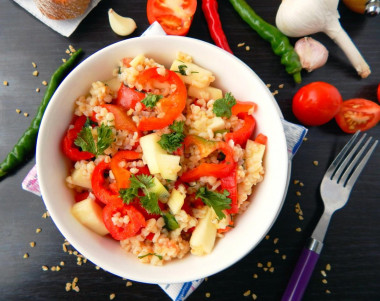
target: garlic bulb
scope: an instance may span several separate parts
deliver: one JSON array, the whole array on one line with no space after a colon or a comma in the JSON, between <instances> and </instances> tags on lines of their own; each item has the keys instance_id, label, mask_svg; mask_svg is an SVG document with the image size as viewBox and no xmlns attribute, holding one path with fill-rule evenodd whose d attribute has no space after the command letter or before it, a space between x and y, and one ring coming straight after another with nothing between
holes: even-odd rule
<instances>
[{"instance_id":1,"label":"garlic bulb","mask_svg":"<svg viewBox=\"0 0 380 301\"><path fill-rule=\"evenodd\" d=\"M309 72L321 67L327 62L328 56L328 51L325 46L316 40L310 37L305 37L298 40L295 44L295 50L299 56L302 67Z\"/></svg>"}]
</instances>

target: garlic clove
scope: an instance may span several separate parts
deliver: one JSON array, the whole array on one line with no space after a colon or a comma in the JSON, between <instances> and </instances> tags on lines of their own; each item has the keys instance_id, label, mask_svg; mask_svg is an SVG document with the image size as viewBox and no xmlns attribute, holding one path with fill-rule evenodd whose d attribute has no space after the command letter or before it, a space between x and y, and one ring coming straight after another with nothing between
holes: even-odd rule
<instances>
[{"instance_id":1,"label":"garlic clove","mask_svg":"<svg viewBox=\"0 0 380 301\"><path fill-rule=\"evenodd\" d=\"M305 37L298 40L295 44L294 48L298 55L299 55L301 64L303 68L310 72L314 70L323 66L327 62L328 56L328 51L324 45L314 39L310 37Z\"/></svg>"},{"instance_id":2,"label":"garlic clove","mask_svg":"<svg viewBox=\"0 0 380 301\"><path fill-rule=\"evenodd\" d=\"M117 35L124 36L130 35L137 27L136 23L135 22L132 18L126 17L121 16L118 14L111 8L108 12L109 21L111 28Z\"/></svg>"}]
</instances>

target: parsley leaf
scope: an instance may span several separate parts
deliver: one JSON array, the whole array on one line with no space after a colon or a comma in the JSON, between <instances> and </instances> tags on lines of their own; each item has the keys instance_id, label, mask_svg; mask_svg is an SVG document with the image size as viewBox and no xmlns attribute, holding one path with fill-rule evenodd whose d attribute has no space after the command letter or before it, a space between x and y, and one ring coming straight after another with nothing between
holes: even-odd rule
<instances>
[{"instance_id":1,"label":"parsley leaf","mask_svg":"<svg viewBox=\"0 0 380 301\"><path fill-rule=\"evenodd\" d=\"M227 118L231 117L232 113L231 114L231 109L236 103L236 101L233 95L229 92L225 94L224 98L217 99L214 103L213 106L213 110L214 114L218 117L227 117Z\"/></svg>"},{"instance_id":2,"label":"parsley leaf","mask_svg":"<svg viewBox=\"0 0 380 301\"><path fill-rule=\"evenodd\" d=\"M178 68L178 73L180 73L180 74L185 76L187 75L186 72L187 67L188 69L187 65L183 64L184 65L179 65Z\"/></svg>"},{"instance_id":3,"label":"parsley leaf","mask_svg":"<svg viewBox=\"0 0 380 301\"><path fill-rule=\"evenodd\" d=\"M153 176L147 175L141 174L143 175L132 175L130 179L130 184L129 188L120 189L119 194L122 199L124 203L128 204L138 197L142 206L150 213L157 214L161 214L161 210L158 204L158 194L151 192L150 193L148 189L153 186ZM139 195L139 189L145 194L143 196Z\"/></svg>"},{"instance_id":4,"label":"parsley leaf","mask_svg":"<svg viewBox=\"0 0 380 301\"><path fill-rule=\"evenodd\" d=\"M103 154L106 149L110 146L113 140L112 130L111 127L107 126L103 124L97 128L98 137L96 143L92 134L91 121L87 118L86 122L74 142L74 144L80 147L83 151L87 151L97 156Z\"/></svg>"},{"instance_id":5,"label":"parsley leaf","mask_svg":"<svg viewBox=\"0 0 380 301\"><path fill-rule=\"evenodd\" d=\"M159 145L165 150L169 152L173 152L179 148L184 140L185 136L184 131L184 121L174 121L169 127L173 132L169 134L163 134L158 142Z\"/></svg>"},{"instance_id":6,"label":"parsley leaf","mask_svg":"<svg viewBox=\"0 0 380 301\"><path fill-rule=\"evenodd\" d=\"M146 107L150 107L151 108L155 107L158 101L164 97L161 95L149 93L147 93L146 97L141 101Z\"/></svg>"},{"instance_id":7,"label":"parsley leaf","mask_svg":"<svg viewBox=\"0 0 380 301\"><path fill-rule=\"evenodd\" d=\"M196 197L201 199L205 204L213 208L218 217L219 220L225 217L225 215L222 211L222 210L231 208L231 199L227 197L229 196L229 192L225 189L222 194L214 191L209 190L205 187L200 187L196 194Z\"/></svg>"},{"instance_id":8,"label":"parsley leaf","mask_svg":"<svg viewBox=\"0 0 380 301\"><path fill-rule=\"evenodd\" d=\"M163 258L163 256L155 253L146 253L148 254L138 256L138 258L141 258L139 259L149 256L153 255L151 256L157 256L161 261Z\"/></svg>"},{"instance_id":9,"label":"parsley leaf","mask_svg":"<svg viewBox=\"0 0 380 301\"><path fill-rule=\"evenodd\" d=\"M165 212L163 216L165 223L165 227L170 231L174 230L180 227L174 215L168 212Z\"/></svg>"}]
</instances>

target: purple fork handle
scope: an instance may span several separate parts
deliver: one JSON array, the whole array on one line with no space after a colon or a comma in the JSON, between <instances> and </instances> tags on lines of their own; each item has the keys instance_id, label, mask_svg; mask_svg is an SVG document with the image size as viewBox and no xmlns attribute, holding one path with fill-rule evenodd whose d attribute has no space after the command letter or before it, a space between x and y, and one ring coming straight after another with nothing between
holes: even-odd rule
<instances>
[{"instance_id":1,"label":"purple fork handle","mask_svg":"<svg viewBox=\"0 0 380 301\"><path fill-rule=\"evenodd\" d=\"M310 249L304 248L297 263L286 289L282 297L281 301L296 301L301 300L319 257L318 253Z\"/></svg>"}]
</instances>

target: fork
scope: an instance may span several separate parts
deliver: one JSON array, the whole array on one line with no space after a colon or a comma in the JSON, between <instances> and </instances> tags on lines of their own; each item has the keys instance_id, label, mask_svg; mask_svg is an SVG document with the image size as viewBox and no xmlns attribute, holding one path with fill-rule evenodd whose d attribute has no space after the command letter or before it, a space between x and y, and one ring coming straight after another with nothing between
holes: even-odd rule
<instances>
[{"instance_id":1,"label":"fork","mask_svg":"<svg viewBox=\"0 0 380 301\"><path fill-rule=\"evenodd\" d=\"M281 300L284 301L292 301L301 300L320 254L323 246L323 241L325 236L332 216L335 211L342 208L347 202L353 187L355 183L378 143L377 139L370 145L373 139L369 137L362 147L366 134L363 134L357 143L354 142L361 132L357 131L333 161L327 170L322 180L320 188L320 192L324 205L324 211L317 225L312 234L308 244L303 250L301 254Z\"/></svg>"}]
</instances>

